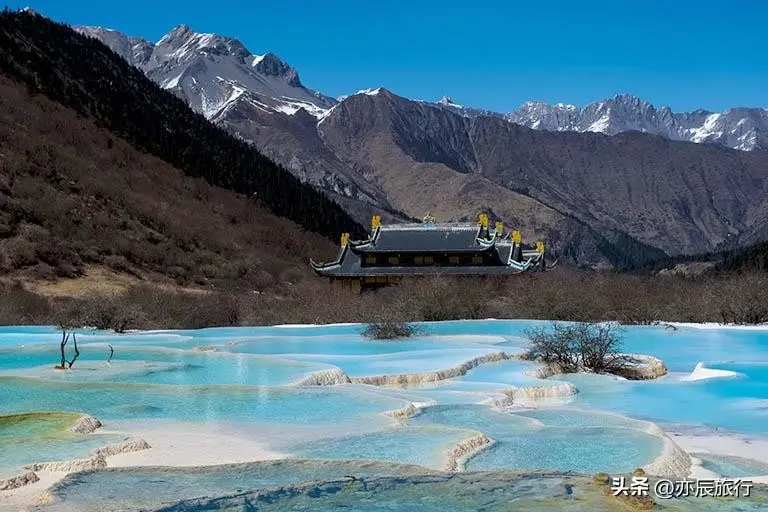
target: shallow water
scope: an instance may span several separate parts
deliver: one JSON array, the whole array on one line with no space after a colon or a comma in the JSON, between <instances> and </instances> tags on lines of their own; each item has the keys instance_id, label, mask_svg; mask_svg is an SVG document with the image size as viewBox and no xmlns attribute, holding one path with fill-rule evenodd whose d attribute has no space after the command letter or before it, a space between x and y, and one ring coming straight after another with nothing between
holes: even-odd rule
<instances>
[{"instance_id":1,"label":"shallow water","mask_svg":"<svg viewBox=\"0 0 768 512\"><path fill-rule=\"evenodd\" d=\"M311 372L339 368L351 377L440 371L485 354L502 351L513 354L525 349L525 330L548 323L520 321L470 321L423 324L424 336L402 341L373 341L360 338L360 325L266 327L140 332L120 335L82 330L77 338L81 353L73 371L55 371L60 333L50 327L0 327L0 414L40 411L65 411L92 414L109 425L173 422L189 422L227 426L290 455L323 459L370 459L415 464L436 469L443 467L446 453L456 442L482 431L497 443L468 461L469 470L531 469L590 472L626 472L652 461L661 451L661 438L646 433L648 420L679 429L716 429L768 438L768 331L648 327L623 328L624 352L653 354L666 362L671 374L657 381L635 382L594 375L571 375L541 381L529 375L536 365L521 360L482 364L460 377L398 389L355 385L303 388L291 385ZM524 386L551 386L568 380L580 390L565 406L543 401L533 409L517 406L494 412L485 401L502 398L502 390ZM30 439L27 444L5 443L5 466L12 468L38 461L53 448L31 427L25 432L6 430L6 437ZM704 466L723 476L738 476L763 468L758 461L703 457ZM68 457L85 456L99 436L63 436L55 451ZM738 372L733 378L684 381L700 361L707 367ZM411 402L434 405L404 423L382 415L384 411L403 408ZM105 364L109 343L116 349L111 365Z\"/></svg>"},{"instance_id":2,"label":"shallow water","mask_svg":"<svg viewBox=\"0 0 768 512\"><path fill-rule=\"evenodd\" d=\"M57 502L41 509L59 511L124 511L145 510L187 498L203 496L215 496L264 487L343 478L347 475L354 475L361 478L388 475L402 477L423 474L427 471L423 467L369 462L333 462L290 460L223 465L193 468L124 468L81 473L69 476L53 487L51 494L55 496ZM130 493L115 491L130 488Z\"/></svg>"},{"instance_id":3,"label":"shallow water","mask_svg":"<svg viewBox=\"0 0 768 512\"><path fill-rule=\"evenodd\" d=\"M2 407L3 412L24 412L30 410L63 410L90 414L106 421L120 419L135 419L143 417L149 410L155 419L159 417L179 421L210 422L230 422L242 425L274 424L299 425L333 424L351 420L363 421L370 416L376 416L380 412L405 406L406 402L386 395L376 395L354 386L332 389L319 387L307 388L239 386L186 386L83 382L56 382L22 378L0 378L0 386L3 390Z\"/></svg>"},{"instance_id":4,"label":"shallow water","mask_svg":"<svg viewBox=\"0 0 768 512\"><path fill-rule=\"evenodd\" d=\"M646 433L647 424L615 416L578 411L560 410L553 413L549 411L530 411L513 414L493 411L484 406L476 405L456 405L431 407L409 422L415 425L437 424L480 431L496 441L494 445L471 459L467 466L469 470L526 469L533 468L554 471L569 471L576 467L583 472L630 472L635 468L648 464L661 454L662 444L661 438Z\"/></svg>"},{"instance_id":5,"label":"shallow water","mask_svg":"<svg viewBox=\"0 0 768 512\"><path fill-rule=\"evenodd\" d=\"M479 433L470 430L427 425L422 427L403 426L390 428L377 432L354 436L318 440L290 447L290 451L303 458L337 460L377 460L420 465L431 469L442 470L446 462L445 453L458 442Z\"/></svg>"},{"instance_id":6,"label":"shallow water","mask_svg":"<svg viewBox=\"0 0 768 512\"><path fill-rule=\"evenodd\" d=\"M53 504L36 508L45 511L132 511L143 510L192 511L220 510L299 511L341 510L358 512L467 511L495 511L524 510L533 512L556 511L613 511L625 509L620 500L604 493L604 487L587 477L549 473L521 474L506 472L475 472L452 474L429 472L419 467L372 462L346 461L278 461L197 468L136 468L114 469L70 475L52 489ZM676 512L753 512L764 510L768 503L766 488L754 488L749 498L733 499L705 499L687 498L656 501L666 510ZM131 489L132 493L118 492L122 489Z\"/></svg>"},{"instance_id":7,"label":"shallow water","mask_svg":"<svg viewBox=\"0 0 768 512\"><path fill-rule=\"evenodd\" d=\"M78 435L68 430L81 415L68 413L31 413L24 414L0 416L0 479L9 477L18 473L20 467L31 462L68 460L92 449L117 440L118 436L109 435L87 436Z\"/></svg>"},{"instance_id":8,"label":"shallow water","mask_svg":"<svg viewBox=\"0 0 768 512\"><path fill-rule=\"evenodd\" d=\"M728 478L740 478L749 477L755 475L764 475L768 474L768 462L761 462L740 457L716 454L704 454L698 453L694 455L702 461L702 467L710 471Z\"/></svg>"}]
</instances>

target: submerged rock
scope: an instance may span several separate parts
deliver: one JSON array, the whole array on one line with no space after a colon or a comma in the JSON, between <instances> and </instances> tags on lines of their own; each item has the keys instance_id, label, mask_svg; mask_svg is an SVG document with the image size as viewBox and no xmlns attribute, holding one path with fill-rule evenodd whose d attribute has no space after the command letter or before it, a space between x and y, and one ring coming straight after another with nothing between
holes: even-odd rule
<instances>
[{"instance_id":1,"label":"submerged rock","mask_svg":"<svg viewBox=\"0 0 768 512\"><path fill-rule=\"evenodd\" d=\"M70 430L73 432L81 434L88 434L92 433L99 428L102 427L102 423L97 419L89 415L84 415L77 420Z\"/></svg>"},{"instance_id":2,"label":"submerged rock","mask_svg":"<svg viewBox=\"0 0 768 512\"><path fill-rule=\"evenodd\" d=\"M156 406L145 404L126 404L122 405L115 406L111 408L113 410L131 414L156 414L162 412L162 408Z\"/></svg>"},{"instance_id":3,"label":"submerged rock","mask_svg":"<svg viewBox=\"0 0 768 512\"><path fill-rule=\"evenodd\" d=\"M32 471L25 472L26 473L6 479L0 480L0 491L11 490L19 488L39 481L40 480L36 473Z\"/></svg>"},{"instance_id":4,"label":"submerged rock","mask_svg":"<svg viewBox=\"0 0 768 512\"><path fill-rule=\"evenodd\" d=\"M634 361L615 374L630 380L649 380L658 378L667 374L667 369L663 361L653 356L640 354L625 354Z\"/></svg>"}]
</instances>

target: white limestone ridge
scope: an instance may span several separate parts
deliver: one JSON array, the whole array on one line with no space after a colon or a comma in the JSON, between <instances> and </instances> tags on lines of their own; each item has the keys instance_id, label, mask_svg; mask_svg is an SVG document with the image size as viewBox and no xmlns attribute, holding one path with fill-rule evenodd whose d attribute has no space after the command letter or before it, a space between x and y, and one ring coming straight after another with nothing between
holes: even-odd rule
<instances>
[{"instance_id":1,"label":"white limestone ridge","mask_svg":"<svg viewBox=\"0 0 768 512\"><path fill-rule=\"evenodd\" d=\"M454 472L465 471L467 464L471 458L494 445L496 441L481 433L460 441L446 453L445 471Z\"/></svg>"},{"instance_id":2,"label":"white limestone ridge","mask_svg":"<svg viewBox=\"0 0 768 512\"><path fill-rule=\"evenodd\" d=\"M32 471L28 471L23 474L0 480L0 491L13 490L39 481L40 480L37 474Z\"/></svg>"},{"instance_id":3,"label":"white limestone ridge","mask_svg":"<svg viewBox=\"0 0 768 512\"><path fill-rule=\"evenodd\" d=\"M330 368L332 369L321 370L310 373L293 384L297 386L329 386L342 384L346 384L351 382L350 378L340 368Z\"/></svg>"},{"instance_id":4,"label":"white limestone ridge","mask_svg":"<svg viewBox=\"0 0 768 512\"><path fill-rule=\"evenodd\" d=\"M134 439L127 439L119 443L107 445L103 447L96 449L94 453L96 456L107 457L113 456L118 454L139 451L145 450L151 448L150 444L145 440L141 438L136 438Z\"/></svg>"},{"instance_id":5,"label":"white limestone ridge","mask_svg":"<svg viewBox=\"0 0 768 512\"><path fill-rule=\"evenodd\" d=\"M357 377L350 377L339 368L333 368L312 372L292 384L296 386L327 386L352 383L379 386L404 386L417 384L432 383L464 375L473 368L481 364L511 359L517 357L503 352L491 352L475 358L450 368L433 371L428 371L409 374L391 374Z\"/></svg>"},{"instance_id":6,"label":"white limestone ridge","mask_svg":"<svg viewBox=\"0 0 768 512\"><path fill-rule=\"evenodd\" d=\"M68 473L107 468L106 457L95 455L90 457L65 461L57 461L34 463L24 468L35 472L45 471L43 472L63 472Z\"/></svg>"},{"instance_id":7,"label":"white limestone ridge","mask_svg":"<svg viewBox=\"0 0 768 512\"><path fill-rule=\"evenodd\" d=\"M123 453L138 451L152 448L145 440L139 438L134 439L128 439L118 443L104 446L93 451L91 455L86 458L63 461L42 462L29 465L24 468L34 472L46 471L47 472L62 472L69 473L90 470L102 469L107 467L107 457Z\"/></svg>"},{"instance_id":8,"label":"white limestone ridge","mask_svg":"<svg viewBox=\"0 0 768 512\"><path fill-rule=\"evenodd\" d=\"M569 398L575 396L578 392L577 388L571 383L563 382L555 385L533 386L526 386L509 389L503 392L510 399L510 405L514 404L545 401L552 399L556 399Z\"/></svg>"},{"instance_id":9,"label":"white limestone ridge","mask_svg":"<svg viewBox=\"0 0 768 512\"><path fill-rule=\"evenodd\" d=\"M646 430L646 433L660 437L663 443L662 452L656 459L642 468L648 474L662 477L687 478L691 473L693 465L693 461L689 454L684 450L665 433L659 426L651 422Z\"/></svg>"},{"instance_id":10,"label":"white limestone ridge","mask_svg":"<svg viewBox=\"0 0 768 512\"><path fill-rule=\"evenodd\" d=\"M421 414L425 408L434 406L438 403L435 401L431 401L427 402L412 402L402 408L383 412L383 415L390 417L399 422L407 422L407 420Z\"/></svg>"},{"instance_id":11,"label":"white limestone ridge","mask_svg":"<svg viewBox=\"0 0 768 512\"><path fill-rule=\"evenodd\" d=\"M450 368L434 371L429 371L410 374L395 374L374 376L358 377L351 378L351 383L357 383L378 386L405 386L417 384L434 383L444 380L464 375L473 368L481 364L511 359L515 357L504 352L493 352L470 360Z\"/></svg>"}]
</instances>

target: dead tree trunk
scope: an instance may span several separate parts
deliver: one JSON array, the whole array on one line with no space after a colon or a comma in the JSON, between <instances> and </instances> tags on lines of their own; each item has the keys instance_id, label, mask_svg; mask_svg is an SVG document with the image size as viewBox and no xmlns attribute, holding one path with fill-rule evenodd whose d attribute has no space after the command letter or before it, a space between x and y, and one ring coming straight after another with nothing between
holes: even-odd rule
<instances>
[{"instance_id":1,"label":"dead tree trunk","mask_svg":"<svg viewBox=\"0 0 768 512\"><path fill-rule=\"evenodd\" d=\"M59 366L54 367L60 369L65 369L67 362L65 352L65 346L67 345L69 338L69 334L67 334L66 330L62 330L62 339L60 343L61 362Z\"/></svg>"},{"instance_id":2,"label":"dead tree trunk","mask_svg":"<svg viewBox=\"0 0 768 512\"><path fill-rule=\"evenodd\" d=\"M73 343L75 353L73 358L72 360L68 362L68 366L71 370L72 365L73 365L80 354L77 345L76 336L73 332L72 336L74 345Z\"/></svg>"},{"instance_id":3,"label":"dead tree trunk","mask_svg":"<svg viewBox=\"0 0 768 512\"><path fill-rule=\"evenodd\" d=\"M109 364L111 361L113 357L114 351L112 344L108 345L110 352L109 356L107 360L107 364Z\"/></svg>"}]
</instances>

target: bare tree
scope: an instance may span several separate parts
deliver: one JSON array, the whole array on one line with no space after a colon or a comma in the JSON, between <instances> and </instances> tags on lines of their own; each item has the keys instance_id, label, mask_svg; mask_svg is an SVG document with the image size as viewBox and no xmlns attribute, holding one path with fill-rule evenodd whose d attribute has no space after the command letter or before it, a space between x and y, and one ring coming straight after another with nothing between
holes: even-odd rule
<instances>
[{"instance_id":1,"label":"bare tree","mask_svg":"<svg viewBox=\"0 0 768 512\"><path fill-rule=\"evenodd\" d=\"M67 361L66 359L65 348L69 339L69 336L63 328L62 333L62 339L60 343L61 363L54 368L59 369L65 369Z\"/></svg>"},{"instance_id":2,"label":"bare tree","mask_svg":"<svg viewBox=\"0 0 768 512\"><path fill-rule=\"evenodd\" d=\"M113 357L114 351L114 349L112 345L110 343L108 346L110 350L109 356L106 362L108 365L110 364Z\"/></svg>"},{"instance_id":3,"label":"bare tree","mask_svg":"<svg viewBox=\"0 0 768 512\"><path fill-rule=\"evenodd\" d=\"M68 361L66 357L66 352L65 348L69 341L70 335L67 331L67 328L62 328L62 338L60 344L61 364L54 367L57 369L64 369L71 368L79 356L80 354L77 344L75 333L71 333L72 340L73 340L74 355L72 359Z\"/></svg>"},{"instance_id":4,"label":"bare tree","mask_svg":"<svg viewBox=\"0 0 768 512\"><path fill-rule=\"evenodd\" d=\"M553 323L551 330L540 328L529 330L527 334L532 346L525 355L526 359L534 360L557 366L565 373L572 373L584 370L600 373L620 373L631 361L630 357L620 353L621 341L617 327L611 324L576 323L570 324Z\"/></svg>"}]
</instances>

